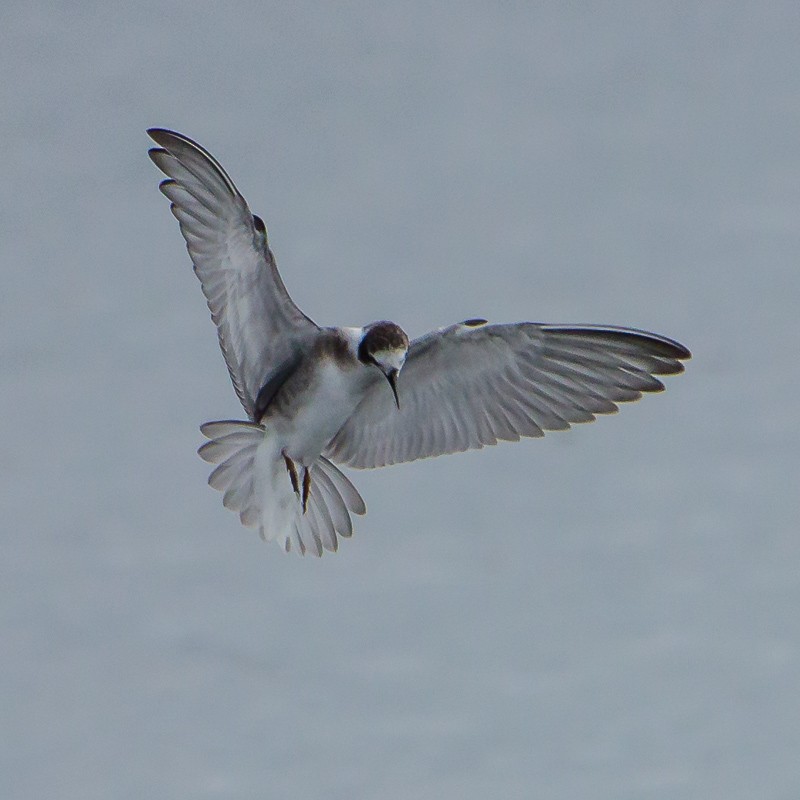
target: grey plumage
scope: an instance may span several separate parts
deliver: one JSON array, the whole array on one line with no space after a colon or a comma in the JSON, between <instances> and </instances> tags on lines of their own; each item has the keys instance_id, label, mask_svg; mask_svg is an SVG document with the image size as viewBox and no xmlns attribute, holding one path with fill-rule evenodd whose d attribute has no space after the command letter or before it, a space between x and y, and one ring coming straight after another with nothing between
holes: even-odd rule
<instances>
[{"instance_id":1,"label":"grey plumage","mask_svg":"<svg viewBox=\"0 0 800 800\"><path fill-rule=\"evenodd\" d=\"M249 418L254 419L255 401L261 388L269 381L272 372L294 356L296 349L314 335L318 328L291 300L280 276L262 223L258 227L246 202L217 161L197 143L175 132L154 128L147 132L160 147L149 150L150 159L169 177L159 186L171 202L171 210L178 222L217 329L221 348L236 392Z\"/></svg>"},{"instance_id":2,"label":"grey plumage","mask_svg":"<svg viewBox=\"0 0 800 800\"><path fill-rule=\"evenodd\" d=\"M615 327L526 323L494 324L475 318L434 331L411 342L396 323L382 321L359 328L320 328L292 303L279 274L263 221L254 214L218 162L204 149L186 137L160 128L148 132L160 147L149 150L151 159L167 177L159 186L170 201L209 306L233 385L250 421L209 422L200 428L209 441L198 450L202 458L215 466L208 483L223 493L223 504L266 539L278 538L286 549L319 555L353 534L351 515L367 511L360 494L333 462L359 468L372 468L542 435L617 411L618 405L665 388L657 376L678 374L691 353L677 342L645 331Z\"/></svg>"},{"instance_id":3,"label":"grey plumage","mask_svg":"<svg viewBox=\"0 0 800 800\"><path fill-rule=\"evenodd\" d=\"M655 376L676 374L684 370L680 361L690 357L689 351L677 342L647 332L624 328L578 325L546 325L530 323L476 326L474 319L427 334L413 341L400 379L401 408L395 412L390 399L379 385L370 391L324 453L331 459L352 467L371 468L492 445L525 437L541 437L546 430L564 430L576 423L593 421L596 415L616 412L618 403L634 401L644 393L662 391L663 385Z\"/></svg>"}]
</instances>

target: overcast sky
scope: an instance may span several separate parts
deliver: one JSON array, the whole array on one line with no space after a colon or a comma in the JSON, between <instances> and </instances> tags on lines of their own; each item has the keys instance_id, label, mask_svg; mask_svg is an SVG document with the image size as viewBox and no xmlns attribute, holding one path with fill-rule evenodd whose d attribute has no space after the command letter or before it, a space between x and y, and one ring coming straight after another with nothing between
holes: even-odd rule
<instances>
[{"instance_id":1,"label":"overcast sky","mask_svg":"<svg viewBox=\"0 0 800 800\"><path fill-rule=\"evenodd\" d=\"M0 270L0 361L2 476L0 795L4 798L385 798L389 800L517 798L792 798L800 796L800 437L797 419L800 279L800 7L795 3L31 3L6 0L0 11ZM320 324L358 324L391 317L414 335L465 318L630 324L677 338L695 353L685 375L668 379L668 390L585 427L539 440L351 476L370 506L350 542L320 560L288 557L239 526L206 483L208 468L196 455L201 422L240 416L198 283L146 152L148 126L172 127L200 141L220 160L266 225L285 281L298 304Z\"/></svg>"}]
</instances>

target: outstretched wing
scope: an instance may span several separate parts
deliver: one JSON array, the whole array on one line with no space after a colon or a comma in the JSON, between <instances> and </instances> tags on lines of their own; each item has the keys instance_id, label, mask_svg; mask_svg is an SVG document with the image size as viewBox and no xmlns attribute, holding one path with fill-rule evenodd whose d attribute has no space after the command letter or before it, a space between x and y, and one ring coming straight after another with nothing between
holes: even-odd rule
<instances>
[{"instance_id":1,"label":"outstretched wing","mask_svg":"<svg viewBox=\"0 0 800 800\"><path fill-rule=\"evenodd\" d=\"M413 341L398 381L400 409L395 408L391 392L384 381L376 383L332 441L325 454L334 461L358 468L371 468L496 444L500 440L518 441L521 437L539 437L547 430L559 430L617 411L617 404L639 399L643 393L661 391L665 387L655 376L683 372L682 360L690 358L689 350L670 339L642 331L612 327L523 323L504 325L488 325L482 320L472 320L433 332Z\"/></svg>"},{"instance_id":2,"label":"outstretched wing","mask_svg":"<svg viewBox=\"0 0 800 800\"><path fill-rule=\"evenodd\" d=\"M221 348L236 392L249 417L253 420L257 394L274 372L289 360L302 340L318 327L299 310L287 293L268 245L266 229L262 220L252 214L246 202L217 161L199 145L181 134L154 127L147 132L160 147L149 150L150 158L168 178L159 185L171 203L171 209L178 222L217 329Z\"/></svg>"}]
</instances>

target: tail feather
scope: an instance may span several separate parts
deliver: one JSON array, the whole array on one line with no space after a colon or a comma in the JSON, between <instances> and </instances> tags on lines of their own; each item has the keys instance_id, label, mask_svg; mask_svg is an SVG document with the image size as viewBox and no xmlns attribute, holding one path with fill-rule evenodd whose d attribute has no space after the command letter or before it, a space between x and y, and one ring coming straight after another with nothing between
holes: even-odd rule
<instances>
[{"instance_id":1,"label":"tail feather","mask_svg":"<svg viewBox=\"0 0 800 800\"><path fill-rule=\"evenodd\" d=\"M308 553L320 556L324 550L335 552L338 548L338 537L349 538L353 531L350 513L365 514L366 507L359 493L345 475L328 460L322 457L310 467L311 485L306 512L292 486L278 441L265 426L248 422L221 421L206 423L200 430L210 440L199 448L198 453L206 462L216 465L209 478L209 485L223 493L223 506L238 513L243 525L258 530L263 539L281 541L287 552L294 548L301 555Z\"/></svg>"},{"instance_id":2,"label":"tail feather","mask_svg":"<svg viewBox=\"0 0 800 800\"><path fill-rule=\"evenodd\" d=\"M211 440L218 439L233 434L240 434L245 437L250 429L257 429L264 430L263 426L257 423L234 420L225 420L219 421L207 422L200 426L201 433L207 438Z\"/></svg>"},{"instance_id":3,"label":"tail feather","mask_svg":"<svg viewBox=\"0 0 800 800\"><path fill-rule=\"evenodd\" d=\"M210 475L208 481L212 487L220 491L226 491L232 486L240 482L242 474L252 469L254 462L254 451L257 445L253 445L247 449L252 452L239 451L240 458L231 458L236 452L228 454L225 461L215 468Z\"/></svg>"},{"instance_id":4,"label":"tail feather","mask_svg":"<svg viewBox=\"0 0 800 800\"><path fill-rule=\"evenodd\" d=\"M319 492L327 506L332 520L333 527L337 533L343 537L348 538L352 535L352 524L348 510L343 499L326 473L321 468L317 473Z\"/></svg>"},{"instance_id":5,"label":"tail feather","mask_svg":"<svg viewBox=\"0 0 800 800\"><path fill-rule=\"evenodd\" d=\"M321 555L322 548L333 551L339 548L334 527L328 508L318 491L314 491L317 487L312 484L309 500L311 507L311 518L306 511L298 526L300 533L304 533L303 527L312 534L314 542L317 548L317 554ZM302 540L306 541L308 537L304 536ZM313 522L317 524L308 524Z\"/></svg>"},{"instance_id":6,"label":"tail feather","mask_svg":"<svg viewBox=\"0 0 800 800\"><path fill-rule=\"evenodd\" d=\"M349 511L358 515L365 515L367 510L365 502L350 480L327 458L321 457L318 463L321 469L333 485L335 493L339 495L344 501L346 507Z\"/></svg>"},{"instance_id":7,"label":"tail feather","mask_svg":"<svg viewBox=\"0 0 800 800\"><path fill-rule=\"evenodd\" d=\"M230 434L208 442L200 448L199 452L202 458L210 463L222 463L232 455L240 451L244 444L254 448L252 433L249 431L245 432Z\"/></svg>"}]
</instances>

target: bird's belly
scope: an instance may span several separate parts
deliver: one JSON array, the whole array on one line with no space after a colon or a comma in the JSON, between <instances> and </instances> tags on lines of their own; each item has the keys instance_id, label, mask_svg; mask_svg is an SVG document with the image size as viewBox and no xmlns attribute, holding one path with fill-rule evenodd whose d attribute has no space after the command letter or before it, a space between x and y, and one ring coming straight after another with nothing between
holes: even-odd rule
<instances>
[{"instance_id":1,"label":"bird's belly","mask_svg":"<svg viewBox=\"0 0 800 800\"><path fill-rule=\"evenodd\" d=\"M276 420L286 443L284 452L295 461L309 467L314 463L328 444L352 414L363 396L359 386L339 371L330 370L320 376L291 409L282 415L280 421Z\"/></svg>"}]
</instances>

